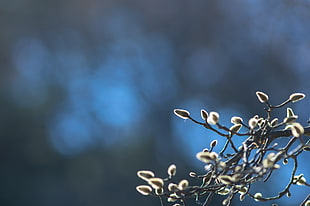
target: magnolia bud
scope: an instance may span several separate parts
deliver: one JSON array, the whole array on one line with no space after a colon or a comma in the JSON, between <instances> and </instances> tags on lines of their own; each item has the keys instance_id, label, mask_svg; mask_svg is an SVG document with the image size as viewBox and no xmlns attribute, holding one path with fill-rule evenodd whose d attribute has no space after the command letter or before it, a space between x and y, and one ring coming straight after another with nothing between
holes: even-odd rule
<instances>
[{"instance_id":1,"label":"magnolia bud","mask_svg":"<svg viewBox=\"0 0 310 206\"><path fill-rule=\"evenodd\" d=\"M273 128L278 122L278 118L274 118L270 123Z\"/></svg>"},{"instance_id":2,"label":"magnolia bud","mask_svg":"<svg viewBox=\"0 0 310 206\"><path fill-rule=\"evenodd\" d=\"M159 189L163 187L164 185L164 183L162 179L160 178L150 178L148 181L149 184L155 189Z\"/></svg>"},{"instance_id":3,"label":"magnolia bud","mask_svg":"<svg viewBox=\"0 0 310 206\"><path fill-rule=\"evenodd\" d=\"M240 128L241 130L242 125L240 124L236 124L231 127L229 128L231 129L229 129L232 134L239 132Z\"/></svg>"},{"instance_id":4,"label":"magnolia bud","mask_svg":"<svg viewBox=\"0 0 310 206\"><path fill-rule=\"evenodd\" d=\"M305 97L305 94L301 93L294 93L290 95L289 100L293 102L293 103L301 100Z\"/></svg>"},{"instance_id":5,"label":"magnolia bud","mask_svg":"<svg viewBox=\"0 0 310 206\"><path fill-rule=\"evenodd\" d=\"M137 172L137 176L142 179L147 181L149 179L154 177L155 176L153 172L152 171L142 170Z\"/></svg>"},{"instance_id":6,"label":"magnolia bud","mask_svg":"<svg viewBox=\"0 0 310 206\"><path fill-rule=\"evenodd\" d=\"M146 185L139 185L141 186L137 186L136 189L137 191L143 195L150 195L151 191L152 193L152 188L150 186Z\"/></svg>"},{"instance_id":7,"label":"magnolia bud","mask_svg":"<svg viewBox=\"0 0 310 206\"><path fill-rule=\"evenodd\" d=\"M169 177L175 176L176 174L176 165L172 164L173 165L170 165L167 172L168 172Z\"/></svg>"},{"instance_id":8,"label":"magnolia bud","mask_svg":"<svg viewBox=\"0 0 310 206\"><path fill-rule=\"evenodd\" d=\"M181 191L182 190L186 189L189 185L189 184L188 180L184 179L185 180L181 180L178 185L178 187Z\"/></svg>"},{"instance_id":9,"label":"magnolia bud","mask_svg":"<svg viewBox=\"0 0 310 206\"><path fill-rule=\"evenodd\" d=\"M258 199L262 198L262 193L255 193L254 198L255 201L261 201Z\"/></svg>"},{"instance_id":10,"label":"magnolia bud","mask_svg":"<svg viewBox=\"0 0 310 206\"><path fill-rule=\"evenodd\" d=\"M216 146L218 141L217 140L213 140L210 144L211 149L212 148Z\"/></svg>"},{"instance_id":11,"label":"magnolia bud","mask_svg":"<svg viewBox=\"0 0 310 206\"><path fill-rule=\"evenodd\" d=\"M267 94L266 94L262 92L258 91L257 90L256 95L258 99L261 103L266 103L268 100L269 99Z\"/></svg>"},{"instance_id":12,"label":"magnolia bud","mask_svg":"<svg viewBox=\"0 0 310 206\"><path fill-rule=\"evenodd\" d=\"M208 123L214 125L218 123L219 119L219 114L216 112L210 112L209 117L208 115L207 121Z\"/></svg>"},{"instance_id":13,"label":"magnolia bud","mask_svg":"<svg viewBox=\"0 0 310 206\"><path fill-rule=\"evenodd\" d=\"M174 192L178 190L178 185L173 183L170 183L168 186L168 190Z\"/></svg>"},{"instance_id":14,"label":"magnolia bud","mask_svg":"<svg viewBox=\"0 0 310 206\"><path fill-rule=\"evenodd\" d=\"M251 118L248 122L249 125L251 129L253 129L257 126L258 122L258 119L257 119L253 117L254 118Z\"/></svg>"},{"instance_id":15,"label":"magnolia bud","mask_svg":"<svg viewBox=\"0 0 310 206\"><path fill-rule=\"evenodd\" d=\"M299 123L295 122L291 124L286 126L285 130L287 129L291 129L292 134L294 137L298 137L302 135L303 133L304 135L304 129L302 125Z\"/></svg>"},{"instance_id":16,"label":"magnolia bud","mask_svg":"<svg viewBox=\"0 0 310 206\"><path fill-rule=\"evenodd\" d=\"M208 114L206 110L202 109L201 110L201 118L205 120L206 121L208 117Z\"/></svg>"},{"instance_id":17,"label":"magnolia bud","mask_svg":"<svg viewBox=\"0 0 310 206\"><path fill-rule=\"evenodd\" d=\"M294 113L292 109L291 108L287 108L287 113L286 117L289 117L294 116Z\"/></svg>"},{"instance_id":18,"label":"magnolia bud","mask_svg":"<svg viewBox=\"0 0 310 206\"><path fill-rule=\"evenodd\" d=\"M243 121L244 120L240 117L235 116L231 118L231 123L236 124L242 124Z\"/></svg>"},{"instance_id":19,"label":"magnolia bud","mask_svg":"<svg viewBox=\"0 0 310 206\"><path fill-rule=\"evenodd\" d=\"M186 110L180 109L174 109L174 114L183 119L188 119L190 117L190 113Z\"/></svg>"}]
</instances>

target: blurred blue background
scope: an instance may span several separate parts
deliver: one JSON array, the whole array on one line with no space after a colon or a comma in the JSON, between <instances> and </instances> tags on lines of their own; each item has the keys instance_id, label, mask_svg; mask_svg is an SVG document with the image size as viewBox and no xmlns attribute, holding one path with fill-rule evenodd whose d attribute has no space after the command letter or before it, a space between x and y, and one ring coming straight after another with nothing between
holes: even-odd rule
<instances>
[{"instance_id":1,"label":"blurred blue background","mask_svg":"<svg viewBox=\"0 0 310 206\"><path fill-rule=\"evenodd\" d=\"M239 115L245 119L264 112L262 105L256 100L255 91L259 90L268 93L273 104L279 103L287 98L292 92L303 92L309 97L297 104L290 105L299 116L301 124L305 125L309 117L310 99L309 69L310 65L310 1L298 1L237 0L233 1L203 0L190 1L186 0L155 1L147 0L88 0L47 0L43 1L27 0L0 1L0 44L0 129L1 133L0 144L0 205L65 206L82 206L161 205L157 199L141 196L135 190L136 185L143 184L136 176L136 170L150 169L160 176L165 176L166 168L172 163L178 164L178 178L185 177L190 170L203 171L203 165L195 159L195 154L205 147L215 138L223 144L220 137L188 121L183 121L173 115L173 108L187 108L195 118L200 118L200 109L220 112L221 123L228 124L231 116ZM294 187L291 198L284 197L278 201L259 204L246 197L245 202L234 201L234 205L270 205L274 203L289 206L296 206L310 191L304 187ZM276 195L290 175L285 168L275 173L270 185L259 184L253 189L266 195ZM298 172L309 176L309 164L301 163ZM281 118L285 117L285 108L274 114ZM219 205L223 197L217 197L212 204ZM303 154L300 161L308 158Z\"/></svg>"}]
</instances>

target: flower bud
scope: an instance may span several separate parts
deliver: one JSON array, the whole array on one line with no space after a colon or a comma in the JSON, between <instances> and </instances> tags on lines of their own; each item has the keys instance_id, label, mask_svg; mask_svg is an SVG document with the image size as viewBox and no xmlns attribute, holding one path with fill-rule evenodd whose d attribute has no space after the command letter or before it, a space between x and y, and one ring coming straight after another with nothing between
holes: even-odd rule
<instances>
[{"instance_id":1,"label":"flower bud","mask_svg":"<svg viewBox=\"0 0 310 206\"><path fill-rule=\"evenodd\" d=\"M232 134L237 133L238 133L242 126L241 124L236 124L231 127L229 128L231 129L229 129Z\"/></svg>"},{"instance_id":2,"label":"flower bud","mask_svg":"<svg viewBox=\"0 0 310 206\"><path fill-rule=\"evenodd\" d=\"M163 188L159 188L155 190L155 194L158 195L162 195L164 193L164 189Z\"/></svg>"},{"instance_id":3,"label":"flower bud","mask_svg":"<svg viewBox=\"0 0 310 206\"><path fill-rule=\"evenodd\" d=\"M270 123L273 128L278 122L278 118L274 118Z\"/></svg>"},{"instance_id":4,"label":"flower bud","mask_svg":"<svg viewBox=\"0 0 310 206\"><path fill-rule=\"evenodd\" d=\"M193 178L197 177L197 174L195 172L191 172L190 171L189 176Z\"/></svg>"},{"instance_id":5,"label":"flower bud","mask_svg":"<svg viewBox=\"0 0 310 206\"><path fill-rule=\"evenodd\" d=\"M266 103L267 102L269 98L267 94L266 94L262 92L258 91L257 90L256 95L258 99L261 103Z\"/></svg>"},{"instance_id":6,"label":"flower bud","mask_svg":"<svg viewBox=\"0 0 310 206\"><path fill-rule=\"evenodd\" d=\"M201 110L201 118L205 120L206 122L208 117L208 112L206 110L202 109Z\"/></svg>"},{"instance_id":7,"label":"flower bud","mask_svg":"<svg viewBox=\"0 0 310 206\"><path fill-rule=\"evenodd\" d=\"M168 172L169 177L175 176L176 174L176 165L172 164L173 165L170 165L167 172Z\"/></svg>"},{"instance_id":8,"label":"flower bud","mask_svg":"<svg viewBox=\"0 0 310 206\"><path fill-rule=\"evenodd\" d=\"M258 122L258 119L257 119L253 117L254 118L252 118L248 121L248 125L249 125L251 129L253 129L257 126Z\"/></svg>"},{"instance_id":9,"label":"flower bud","mask_svg":"<svg viewBox=\"0 0 310 206\"><path fill-rule=\"evenodd\" d=\"M231 123L236 124L242 124L243 120L241 117L233 116L231 119Z\"/></svg>"},{"instance_id":10,"label":"flower bud","mask_svg":"<svg viewBox=\"0 0 310 206\"><path fill-rule=\"evenodd\" d=\"M210 163L212 161L216 160L218 158L218 154L214 152L199 152L198 154L197 152L196 158L205 163Z\"/></svg>"},{"instance_id":11,"label":"flower bud","mask_svg":"<svg viewBox=\"0 0 310 206\"><path fill-rule=\"evenodd\" d=\"M181 191L182 190L186 189L189 185L189 184L188 180L184 179L185 180L181 180L178 185L178 187Z\"/></svg>"},{"instance_id":12,"label":"flower bud","mask_svg":"<svg viewBox=\"0 0 310 206\"><path fill-rule=\"evenodd\" d=\"M294 103L301 100L305 97L305 94L301 93L294 93L290 95L289 100L293 102Z\"/></svg>"},{"instance_id":13,"label":"flower bud","mask_svg":"<svg viewBox=\"0 0 310 206\"><path fill-rule=\"evenodd\" d=\"M149 179L154 177L155 176L153 172L152 171L142 170L137 172L137 176L142 179L147 181Z\"/></svg>"},{"instance_id":14,"label":"flower bud","mask_svg":"<svg viewBox=\"0 0 310 206\"><path fill-rule=\"evenodd\" d=\"M216 112L210 112L209 117L208 115L207 121L208 123L214 125L218 123L219 119L219 114Z\"/></svg>"},{"instance_id":15,"label":"flower bud","mask_svg":"<svg viewBox=\"0 0 310 206\"><path fill-rule=\"evenodd\" d=\"M245 194L240 194L239 198L241 202L242 201L245 199Z\"/></svg>"},{"instance_id":16,"label":"flower bud","mask_svg":"<svg viewBox=\"0 0 310 206\"><path fill-rule=\"evenodd\" d=\"M294 122L298 117L299 116L295 115L293 116L292 116L284 118L283 122L284 120L284 123L288 124Z\"/></svg>"},{"instance_id":17,"label":"flower bud","mask_svg":"<svg viewBox=\"0 0 310 206\"><path fill-rule=\"evenodd\" d=\"M254 198L255 201L261 201L258 199L262 198L262 193L255 193Z\"/></svg>"},{"instance_id":18,"label":"flower bud","mask_svg":"<svg viewBox=\"0 0 310 206\"><path fill-rule=\"evenodd\" d=\"M183 119L188 119L190 117L190 113L186 110L180 109L174 109L174 114Z\"/></svg>"},{"instance_id":19,"label":"flower bud","mask_svg":"<svg viewBox=\"0 0 310 206\"><path fill-rule=\"evenodd\" d=\"M287 113L286 117L289 117L294 116L294 113L292 109L291 108L287 108Z\"/></svg>"},{"instance_id":20,"label":"flower bud","mask_svg":"<svg viewBox=\"0 0 310 206\"><path fill-rule=\"evenodd\" d=\"M210 144L211 149L212 148L216 146L218 141L217 140L213 140Z\"/></svg>"},{"instance_id":21,"label":"flower bud","mask_svg":"<svg viewBox=\"0 0 310 206\"><path fill-rule=\"evenodd\" d=\"M178 185L173 183L170 183L168 186L168 190L172 192L174 192L178 190Z\"/></svg>"},{"instance_id":22,"label":"flower bud","mask_svg":"<svg viewBox=\"0 0 310 206\"><path fill-rule=\"evenodd\" d=\"M216 192L217 194L221 195L225 195L229 194L230 190L229 188L225 188L223 189L222 189Z\"/></svg>"},{"instance_id":23,"label":"flower bud","mask_svg":"<svg viewBox=\"0 0 310 206\"><path fill-rule=\"evenodd\" d=\"M218 178L219 181L224 184L229 184L227 185L232 184L235 182L232 178L231 176L227 175L220 175Z\"/></svg>"},{"instance_id":24,"label":"flower bud","mask_svg":"<svg viewBox=\"0 0 310 206\"><path fill-rule=\"evenodd\" d=\"M283 159L283 164L286 165L288 164L288 159L284 158L286 159Z\"/></svg>"},{"instance_id":25,"label":"flower bud","mask_svg":"<svg viewBox=\"0 0 310 206\"><path fill-rule=\"evenodd\" d=\"M159 189L163 187L164 186L164 182L163 179L159 178L151 178L148 180L148 184L149 184L155 189Z\"/></svg>"},{"instance_id":26,"label":"flower bud","mask_svg":"<svg viewBox=\"0 0 310 206\"><path fill-rule=\"evenodd\" d=\"M292 134L294 137L298 137L302 135L303 133L304 135L304 129L302 125L299 123L295 122L291 124L286 126L284 130L290 129L292 133Z\"/></svg>"},{"instance_id":27,"label":"flower bud","mask_svg":"<svg viewBox=\"0 0 310 206\"><path fill-rule=\"evenodd\" d=\"M151 191L152 193L152 188L150 186L146 185L139 185L141 186L137 186L136 189L140 194L145 195L150 195Z\"/></svg>"}]
</instances>

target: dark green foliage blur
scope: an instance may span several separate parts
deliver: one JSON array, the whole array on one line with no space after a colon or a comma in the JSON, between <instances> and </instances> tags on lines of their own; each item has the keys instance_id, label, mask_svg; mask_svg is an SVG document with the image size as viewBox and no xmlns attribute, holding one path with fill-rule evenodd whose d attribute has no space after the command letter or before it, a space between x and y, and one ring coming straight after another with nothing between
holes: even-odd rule
<instances>
[{"instance_id":1,"label":"dark green foliage blur","mask_svg":"<svg viewBox=\"0 0 310 206\"><path fill-rule=\"evenodd\" d=\"M208 146L216 136L203 136L204 130L199 130L199 135L182 132L191 122L183 121L173 115L173 108L185 108L198 114L201 108L216 111L236 111L246 118L256 114L263 114L263 109L255 97L255 91L265 91L277 104L294 92L304 92L307 97L293 109L303 123L309 118L310 94L309 76L310 56L310 25L308 21L310 14L310 4L306 1L250 1L244 0L228 1L207 0L203 1L123 0L82 1L58 0L37 1L33 0L15 1L3 0L0 4L0 152L0 206L106 206L137 205L160 206L159 199L141 196L135 189L142 181L136 177L136 171L143 169L150 169L160 176L165 176L167 167L173 163L177 165L177 178L186 177L189 171L203 169L195 160L194 153ZM282 205L292 206L310 191L306 191L292 202L286 200ZM222 196L214 199L214 205L221 205ZM309 174L310 166L304 166L304 174ZM271 187L262 187L264 191L269 191ZM233 205L243 205L236 200ZM186 138L178 137L181 132ZM279 115L284 118L285 113Z\"/></svg>"}]
</instances>

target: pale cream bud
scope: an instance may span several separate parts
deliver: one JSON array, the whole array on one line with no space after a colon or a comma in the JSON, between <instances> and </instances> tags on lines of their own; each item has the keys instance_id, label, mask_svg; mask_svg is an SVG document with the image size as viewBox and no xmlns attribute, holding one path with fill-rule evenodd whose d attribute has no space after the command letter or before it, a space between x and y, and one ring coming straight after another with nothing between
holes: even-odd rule
<instances>
[{"instance_id":1,"label":"pale cream bud","mask_svg":"<svg viewBox=\"0 0 310 206\"><path fill-rule=\"evenodd\" d=\"M284 118L283 122L284 120L284 124L285 122L286 124L293 123L295 121L297 121L295 120L299 117L297 115L293 115L295 116L292 116Z\"/></svg>"},{"instance_id":2,"label":"pale cream bud","mask_svg":"<svg viewBox=\"0 0 310 206\"><path fill-rule=\"evenodd\" d=\"M190 171L189 176L193 178L197 177L197 174L195 172L191 172Z\"/></svg>"},{"instance_id":3,"label":"pale cream bud","mask_svg":"<svg viewBox=\"0 0 310 206\"><path fill-rule=\"evenodd\" d=\"M253 129L257 126L258 122L258 119L254 118L251 118L248 122L249 127L252 129Z\"/></svg>"},{"instance_id":4,"label":"pale cream bud","mask_svg":"<svg viewBox=\"0 0 310 206\"><path fill-rule=\"evenodd\" d=\"M258 199L262 198L262 193L255 193L254 198L255 201L261 201Z\"/></svg>"},{"instance_id":5,"label":"pale cream bud","mask_svg":"<svg viewBox=\"0 0 310 206\"><path fill-rule=\"evenodd\" d=\"M224 184L229 184L227 185L232 184L235 182L232 180L232 177L228 175L220 175L218 178L218 180Z\"/></svg>"},{"instance_id":6,"label":"pale cream bud","mask_svg":"<svg viewBox=\"0 0 310 206\"><path fill-rule=\"evenodd\" d=\"M301 93L294 93L292 94L291 94L289 98L291 102L292 101L293 103L301 100L305 97L305 94Z\"/></svg>"},{"instance_id":7,"label":"pale cream bud","mask_svg":"<svg viewBox=\"0 0 310 206\"><path fill-rule=\"evenodd\" d=\"M236 124L232 126L229 128L229 129L232 134L238 133L240 130L242 126L241 124Z\"/></svg>"},{"instance_id":8,"label":"pale cream bud","mask_svg":"<svg viewBox=\"0 0 310 206\"><path fill-rule=\"evenodd\" d=\"M266 94L262 92L258 91L257 90L256 95L258 99L261 103L266 103L267 102L269 98L267 94Z\"/></svg>"},{"instance_id":9,"label":"pale cream bud","mask_svg":"<svg viewBox=\"0 0 310 206\"><path fill-rule=\"evenodd\" d=\"M207 121L208 123L214 125L218 123L219 119L219 114L216 112L210 112L209 117L208 115Z\"/></svg>"},{"instance_id":10,"label":"pale cream bud","mask_svg":"<svg viewBox=\"0 0 310 206\"><path fill-rule=\"evenodd\" d=\"M173 183L170 183L168 186L168 190L174 192L178 190L178 185Z\"/></svg>"},{"instance_id":11,"label":"pale cream bud","mask_svg":"<svg viewBox=\"0 0 310 206\"><path fill-rule=\"evenodd\" d=\"M243 121L244 120L240 117L235 116L231 118L231 123L236 124L242 124Z\"/></svg>"},{"instance_id":12,"label":"pale cream bud","mask_svg":"<svg viewBox=\"0 0 310 206\"><path fill-rule=\"evenodd\" d=\"M287 113L286 117L289 117L294 116L294 113L292 109L291 108L287 108Z\"/></svg>"},{"instance_id":13,"label":"pale cream bud","mask_svg":"<svg viewBox=\"0 0 310 206\"><path fill-rule=\"evenodd\" d=\"M270 123L273 128L278 122L278 118L274 118Z\"/></svg>"},{"instance_id":14,"label":"pale cream bud","mask_svg":"<svg viewBox=\"0 0 310 206\"><path fill-rule=\"evenodd\" d=\"M229 194L230 190L229 188L225 188L223 189L222 189L216 192L217 194L221 195L225 195Z\"/></svg>"},{"instance_id":15,"label":"pale cream bud","mask_svg":"<svg viewBox=\"0 0 310 206\"><path fill-rule=\"evenodd\" d=\"M212 148L216 146L218 141L217 140L213 140L210 144L211 149Z\"/></svg>"},{"instance_id":16,"label":"pale cream bud","mask_svg":"<svg viewBox=\"0 0 310 206\"><path fill-rule=\"evenodd\" d=\"M186 110L180 109L174 109L174 114L183 119L188 119L190 117L190 113Z\"/></svg>"},{"instance_id":17,"label":"pale cream bud","mask_svg":"<svg viewBox=\"0 0 310 206\"><path fill-rule=\"evenodd\" d=\"M155 190L155 194L158 195L162 195L164 193L164 189L163 188L159 188Z\"/></svg>"},{"instance_id":18,"label":"pale cream bud","mask_svg":"<svg viewBox=\"0 0 310 206\"><path fill-rule=\"evenodd\" d=\"M209 152L205 151L207 152L201 152L197 153L196 158L205 163L210 163L210 161L216 160L218 158L218 154L214 152Z\"/></svg>"},{"instance_id":19,"label":"pale cream bud","mask_svg":"<svg viewBox=\"0 0 310 206\"><path fill-rule=\"evenodd\" d=\"M292 134L294 137L298 137L304 134L304 129L302 125L299 123L295 122L291 124L286 126L285 129L285 130L290 129L292 133Z\"/></svg>"},{"instance_id":20,"label":"pale cream bud","mask_svg":"<svg viewBox=\"0 0 310 206\"><path fill-rule=\"evenodd\" d=\"M137 176L142 179L147 181L149 179L154 177L155 176L153 172L151 171L146 170L142 170L137 172Z\"/></svg>"},{"instance_id":21,"label":"pale cream bud","mask_svg":"<svg viewBox=\"0 0 310 206\"><path fill-rule=\"evenodd\" d=\"M245 199L245 194L240 194L239 198L241 202L242 201Z\"/></svg>"},{"instance_id":22,"label":"pale cream bud","mask_svg":"<svg viewBox=\"0 0 310 206\"><path fill-rule=\"evenodd\" d=\"M182 190L186 189L189 185L189 184L188 180L184 179L185 180L181 180L178 185L178 187L181 191Z\"/></svg>"},{"instance_id":23,"label":"pale cream bud","mask_svg":"<svg viewBox=\"0 0 310 206\"><path fill-rule=\"evenodd\" d=\"M145 195L150 195L151 191L152 193L152 188L150 186L146 185L139 185L141 186L137 186L136 189L140 194Z\"/></svg>"},{"instance_id":24,"label":"pale cream bud","mask_svg":"<svg viewBox=\"0 0 310 206\"><path fill-rule=\"evenodd\" d=\"M173 165L170 165L167 172L168 172L169 177L175 176L176 174L176 165L172 164Z\"/></svg>"},{"instance_id":25,"label":"pale cream bud","mask_svg":"<svg viewBox=\"0 0 310 206\"><path fill-rule=\"evenodd\" d=\"M208 116L208 112L206 110L202 109L201 110L201 118L206 121L207 121Z\"/></svg>"},{"instance_id":26,"label":"pale cream bud","mask_svg":"<svg viewBox=\"0 0 310 206\"><path fill-rule=\"evenodd\" d=\"M154 189L158 189L163 188L164 184L164 183L163 179L159 178L151 178L149 179L148 180L148 184L150 184Z\"/></svg>"}]
</instances>

